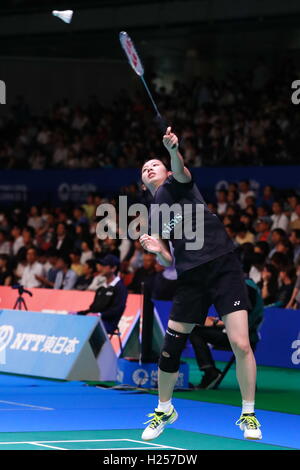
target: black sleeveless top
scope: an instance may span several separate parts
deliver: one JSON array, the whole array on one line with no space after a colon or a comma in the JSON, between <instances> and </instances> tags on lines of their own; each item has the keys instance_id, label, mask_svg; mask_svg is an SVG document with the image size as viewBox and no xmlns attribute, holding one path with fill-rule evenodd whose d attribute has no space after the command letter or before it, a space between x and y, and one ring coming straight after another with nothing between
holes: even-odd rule
<instances>
[{"instance_id":1,"label":"black sleeveless top","mask_svg":"<svg viewBox=\"0 0 300 470\"><path fill-rule=\"evenodd\" d=\"M229 252L234 252L234 245L228 236L222 223L217 216L209 210L202 196L193 180L187 183L180 183L171 175L166 180L157 190L152 201L149 224L149 232L153 234L158 234L162 239L170 240L174 250L175 264L178 276L184 272L197 266L208 262ZM178 206L173 206L175 210L170 212L169 217L162 216L162 207L168 208L174 204Z\"/></svg>"}]
</instances>

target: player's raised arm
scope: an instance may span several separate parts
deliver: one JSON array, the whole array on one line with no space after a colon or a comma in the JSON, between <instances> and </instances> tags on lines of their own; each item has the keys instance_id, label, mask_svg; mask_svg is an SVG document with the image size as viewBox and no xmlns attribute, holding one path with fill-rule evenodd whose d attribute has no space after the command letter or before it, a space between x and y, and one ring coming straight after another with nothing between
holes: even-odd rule
<instances>
[{"instance_id":1,"label":"player's raised arm","mask_svg":"<svg viewBox=\"0 0 300 470\"><path fill-rule=\"evenodd\" d=\"M165 134L163 138L163 143L169 152L171 159L171 167L173 176L178 182L182 183L186 183L190 182L192 178L189 170L184 166L184 162L183 158L178 149L178 139L176 135L172 132L171 127L168 127Z\"/></svg>"}]
</instances>

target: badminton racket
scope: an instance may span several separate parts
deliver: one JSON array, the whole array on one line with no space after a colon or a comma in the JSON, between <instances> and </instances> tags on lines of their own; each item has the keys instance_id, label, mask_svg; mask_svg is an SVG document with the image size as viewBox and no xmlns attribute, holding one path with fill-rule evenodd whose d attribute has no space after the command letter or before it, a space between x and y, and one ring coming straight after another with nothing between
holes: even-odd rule
<instances>
[{"instance_id":1,"label":"badminton racket","mask_svg":"<svg viewBox=\"0 0 300 470\"><path fill-rule=\"evenodd\" d=\"M165 119L161 115L159 111L156 103L146 82L144 76L144 68L142 64L141 60L137 52L133 42L127 32L121 31L119 34L119 39L122 47L128 59L129 63L135 72L141 80L146 90L151 102L156 114L156 119L155 119L159 126L162 131L165 132L167 125Z\"/></svg>"}]
</instances>

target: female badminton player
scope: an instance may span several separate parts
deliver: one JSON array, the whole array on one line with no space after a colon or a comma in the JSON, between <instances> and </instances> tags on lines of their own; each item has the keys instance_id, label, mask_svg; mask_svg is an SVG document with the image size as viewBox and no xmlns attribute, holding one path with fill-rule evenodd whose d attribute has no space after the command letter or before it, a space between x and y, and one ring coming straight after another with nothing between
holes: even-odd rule
<instances>
[{"instance_id":1,"label":"female badminton player","mask_svg":"<svg viewBox=\"0 0 300 470\"><path fill-rule=\"evenodd\" d=\"M154 412L148 415L150 419L141 439L150 440L157 438L164 430L166 425L174 423L179 416L172 403L172 393L177 380L181 355L189 335L196 324L203 325L210 305L213 304L224 323L232 349L235 355L237 376L242 398L242 414L236 423L244 433L245 439L262 439L262 433L254 410L256 382L256 362L249 342L247 310L250 306L240 263L234 252L234 247L218 217L210 212L193 180L191 173L185 166L183 158L178 149L178 139L169 126L163 138L163 143L170 155L171 171L158 159L152 159L145 162L142 168L142 181L153 197L153 204L157 205L166 204L170 206L175 203L180 204L184 212L184 205L189 204L194 210L199 204L204 206L204 240L201 249L188 249L186 244L192 240L186 238L182 229L182 238L174 237L174 228L177 223L185 223L184 217L176 219L176 223L167 224L171 233L165 238L162 228L166 224L162 224L158 234L144 234L139 238L144 249L157 255L158 262L166 266L171 265L174 259L178 277L178 286L173 302L172 308L158 365L158 380L159 402ZM192 211L193 232L197 234L195 210ZM169 248L169 236L173 249L173 257Z\"/></svg>"}]
</instances>

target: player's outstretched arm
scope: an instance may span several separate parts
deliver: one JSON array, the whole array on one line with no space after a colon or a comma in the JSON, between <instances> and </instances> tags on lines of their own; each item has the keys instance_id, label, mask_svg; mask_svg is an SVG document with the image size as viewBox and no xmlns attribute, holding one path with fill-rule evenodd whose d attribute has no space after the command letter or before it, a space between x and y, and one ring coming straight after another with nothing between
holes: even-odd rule
<instances>
[{"instance_id":1,"label":"player's outstretched arm","mask_svg":"<svg viewBox=\"0 0 300 470\"><path fill-rule=\"evenodd\" d=\"M184 165L184 161L182 156L178 149L178 139L176 135L171 131L171 127L168 127L165 134L163 138L163 143L169 152L171 159L171 167L173 176L178 182L182 183L186 183L190 182L192 178L190 172Z\"/></svg>"}]
</instances>

